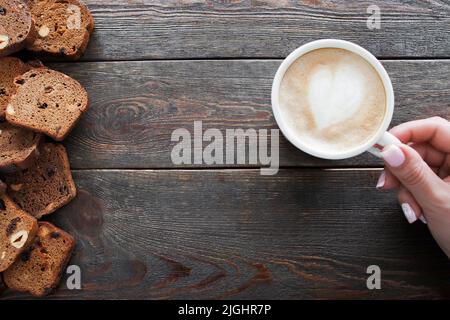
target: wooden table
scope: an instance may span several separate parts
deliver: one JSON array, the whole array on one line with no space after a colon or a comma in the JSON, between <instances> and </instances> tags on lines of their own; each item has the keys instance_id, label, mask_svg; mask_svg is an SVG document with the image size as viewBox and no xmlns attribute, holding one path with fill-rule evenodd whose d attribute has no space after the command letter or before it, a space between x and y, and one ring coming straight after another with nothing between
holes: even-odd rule
<instances>
[{"instance_id":1,"label":"wooden table","mask_svg":"<svg viewBox=\"0 0 450 320\"><path fill-rule=\"evenodd\" d=\"M450 263L435 243L426 226L419 222L408 226L393 193L376 191L375 186L382 162L367 154L344 161L324 161L305 155L280 137L280 172L274 176L260 176L259 166L243 165L174 165L171 160L171 133L179 127L192 131L194 120L202 120L204 128L233 129L277 129L270 105L271 82L281 59L298 46L318 38L338 38L352 41L365 47L381 59L392 79L396 96L396 108L392 125L437 114L450 119L450 4L446 1L378 1L310 0L306 1L244 0L201 1L197 0L88 0L88 4L95 17L96 28L86 55L77 63L51 63L50 66L73 76L88 88L92 105L66 143L79 193L75 201L48 219L72 233L77 238L77 247L71 264L80 265L82 272L82 290L67 290L64 277L60 288L48 298L140 298L149 299L186 298L309 299L450 298ZM381 290L367 290L368 265L378 265L382 271ZM376 3L381 9L381 29L368 30L366 7ZM5 298L28 297L7 291Z\"/></svg>"}]
</instances>

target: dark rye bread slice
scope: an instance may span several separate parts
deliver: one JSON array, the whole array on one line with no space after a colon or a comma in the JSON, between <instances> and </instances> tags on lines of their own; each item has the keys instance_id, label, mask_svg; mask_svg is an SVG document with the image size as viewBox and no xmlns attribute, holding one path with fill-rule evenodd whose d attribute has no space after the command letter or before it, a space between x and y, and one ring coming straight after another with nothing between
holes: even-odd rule
<instances>
[{"instance_id":1,"label":"dark rye bread slice","mask_svg":"<svg viewBox=\"0 0 450 320\"><path fill-rule=\"evenodd\" d=\"M36 29L38 34L33 44L29 45L28 49L35 52L48 54L71 59L78 59L84 52L88 44L90 36L94 28L94 21L92 16L88 9L84 4L77 0L29 0L29 4L31 12L36 24Z\"/></svg>"},{"instance_id":2,"label":"dark rye bread slice","mask_svg":"<svg viewBox=\"0 0 450 320\"><path fill-rule=\"evenodd\" d=\"M31 13L27 5L23 1L15 0L0 0L0 57L6 56L20 50L29 44L34 43L36 36L36 32L34 26L34 22L32 18Z\"/></svg>"},{"instance_id":3,"label":"dark rye bread slice","mask_svg":"<svg viewBox=\"0 0 450 320\"><path fill-rule=\"evenodd\" d=\"M37 68L29 71L15 79L16 87L17 85L16 94L12 96L6 110L6 117L7 121L15 125L46 134L57 141L62 141L69 133L73 128L80 117L88 108L88 96L86 91L77 81L62 73L45 68Z\"/></svg>"},{"instance_id":4,"label":"dark rye bread slice","mask_svg":"<svg viewBox=\"0 0 450 320\"><path fill-rule=\"evenodd\" d=\"M0 59L0 119L3 119L5 116L5 111L8 104L10 97L16 92L16 87L14 83L14 79L18 76L23 74L30 69L30 66L24 63L20 59L13 57L4 57Z\"/></svg>"},{"instance_id":5,"label":"dark rye bread slice","mask_svg":"<svg viewBox=\"0 0 450 320\"><path fill-rule=\"evenodd\" d=\"M38 219L53 212L71 201L76 195L76 187L71 174L68 158L64 147L61 144L45 143L41 149L40 154L35 163L29 168L13 174L6 174L2 176L3 180L8 186L7 193L19 207Z\"/></svg>"},{"instance_id":6,"label":"dark rye bread slice","mask_svg":"<svg viewBox=\"0 0 450 320\"><path fill-rule=\"evenodd\" d=\"M37 220L22 210L8 197L4 195L5 196L0 197L0 272L4 271L12 265L20 253L21 253L32 243L38 228Z\"/></svg>"},{"instance_id":7,"label":"dark rye bread slice","mask_svg":"<svg viewBox=\"0 0 450 320\"><path fill-rule=\"evenodd\" d=\"M11 267L5 271L3 275L6 286L13 290L21 292L28 292L35 296L43 296L51 292L59 283L61 277L70 259L73 250L75 246L75 241L73 237L62 230L47 222L39 222L39 228L33 244L32 244L25 250Z\"/></svg>"},{"instance_id":8,"label":"dark rye bread slice","mask_svg":"<svg viewBox=\"0 0 450 320\"><path fill-rule=\"evenodd\" d=\"M39 153L39 148L44 136L38 133L29 130L14 126L6 122L2 122L0 125L0 171L7 173L13 172L27 168L33 164L36 157Z\"/></svg>"}]
</instances>

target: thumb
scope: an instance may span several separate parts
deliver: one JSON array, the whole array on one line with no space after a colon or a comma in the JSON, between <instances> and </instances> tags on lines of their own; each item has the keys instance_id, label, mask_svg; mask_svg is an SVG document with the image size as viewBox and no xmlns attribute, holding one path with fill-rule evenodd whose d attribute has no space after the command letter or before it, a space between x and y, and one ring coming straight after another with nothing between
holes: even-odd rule
<instances>
[{"instance_id":1,"label":"thumb","mask_svg":"<svg viewBox=\"0 0 450 320\"><path fill-rule=\"evenodd\" d=\"M381 154L386 164L392 173L397 177L404 187L405 187L411 192L418 202L426 203L430 201L437 200L440 190L445 189L441 186L445 184L432 170L428 165L414 149L407 145L395 146L397 145L388 145L382 150Z\"/></svg>"}]
</instances>

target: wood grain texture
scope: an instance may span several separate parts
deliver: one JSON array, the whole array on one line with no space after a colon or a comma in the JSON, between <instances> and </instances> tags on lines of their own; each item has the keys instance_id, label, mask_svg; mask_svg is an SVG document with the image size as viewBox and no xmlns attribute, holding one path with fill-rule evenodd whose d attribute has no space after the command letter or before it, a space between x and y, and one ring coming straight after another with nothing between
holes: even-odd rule
<instances>
[{"instance_id":1,"label":"wood grain texture","mask_svg":"<svg viewBox=\"0 0 450 320\"><path fill-rule=\"evenodd\" d=\"M194 121L201 120L205 128L219 128L224 135L226 129L270 129L277 128L270 105L270 94L272 79L281 61L277 60L259 60L201 61L106 62L53 64L49 65L74 77L88 88L92 106L66 142L73 168L174 168L170 155L175 142L171 142L171 134L176 128L187 128L192 134ZM450 72L450 60L431 61L427 60L411 61L395 60L383 62L392 79L396 96L396 108L392 125L437 114L450 120L450 83L448 79ZM319 166L324 167L377 166L381 163L372 156L366 155L342 161L326 161L311 157L297 150L280 135L280 166Z\"/></svg>"},{"instance_id":2,"label":"wood grain texture","mask_svg":"<svg viewBox=\"0 0 450 320\"><path fill-rule=\"evenodd\" d=\"M382 1L336 0L305 0L301 1L281 0L116 0L112 1L96 0L85 0L94 14L96 26L89 48L83 60L130 60L157 59L224 58L279 58L284 57L295 48L309 41L321 38L335 38L353 41L365 47L379 57L450 57L450 4L446 1L422 1L386 0ZM367 20L371 14L367 13L367 8L375 3L381 10L381 29L372 30L367 29Z\"/></svg>"},{"instance_id":3,"label":"wood grain texture","mask_svg":"<svg viewBox=\"0 0 450 320\"><path fill-rule=\"evenodd\" d=\"M186 298L245 299L439 299L450 299L450 262L440 250L423 224L408 225L393 193L380 192L374 189L380 170L325 170L304 167L369 167L382 165L376 158L366 155L343 161L330 162L310 157L297 150L282 137L280 143L280 166L285 167L275 176L261 176L259 170L240 164L225 170L212 166L184 166L203 170L185 170L171 163L170 153L174 143L169 140L174 129L185 128L192 132L193 121L202 120L205 129L277 129L270 107L270 91L272 80L281 58L306 42L320 38L340 38L358 43L380 57L392 78L396 95L396 108L393 124L436 115L450 119L450 5L448 1L377 0L382 15L381 30L368 30L366 9L374 1L316 0L295 1L285 0L85 0L94 14L96 28L85 56L78 63L53 63L49 66L73 76L89 90L91 108L65 143L69 154L79 192L75 201L47 218L74 235L78 243L71 263L81 266L83 290L75 291L66 289L64 277L58 290L48 299L140 298L145 299L181 299ZM366 267L377 264L382 269L382 290L367 290ZM30 296L6 290L0 299L26 298Z\"/></svg>"},{"instance_id":4,"label":"wood grain texture","mask_svg":"<svg viewBox=\"0 0 450 320\"><path fill-rule=\"evenodd\" d=\"M438 248L424 224L408 225L396 201L394 194L380 192L373 188L380 171L329 171L296 169L282 170L276 177L260 177L259 170L242 170L180 171L176 170L102 171L75 171L74 175L80 191L76 200L50 217L53 222L72 233L77 239L77 247L71 263L81 266L83 287L79 292L66 290L64 279L58 291L48 298L143 298L147 299L204 298L294 299L303 298L450 298L450 262ZM380 266L382 273L382 290L371 290L366 289L366 267L374 264ZM27 296L6 291L2 298L22 298Z\"/></svg>"}]
</instances>

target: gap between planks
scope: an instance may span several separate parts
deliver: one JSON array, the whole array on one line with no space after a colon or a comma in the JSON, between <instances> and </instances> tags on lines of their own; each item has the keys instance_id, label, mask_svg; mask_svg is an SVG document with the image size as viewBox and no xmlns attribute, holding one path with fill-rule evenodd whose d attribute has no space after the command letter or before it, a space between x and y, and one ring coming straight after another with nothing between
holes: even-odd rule
<instances>
[{"instance_id":1,"label":"gap between planks","mask_svg":"<svg viewBox=\"0 0 450 320\"><path fill-rule=\"evenodd\" d=\"M210 167L184 167L182 168L123 168L125 169L117 168L96 168L74 169L70 170L73 172L97 171L112 172L149 172L168 171L191 172L199 171L200 172L230 171L248 171L246 172L255 171L260 171L261 168L257 167L216 167L218 168ZM325 167L293 166L295 167L280 167L279 170L299 170L322 171L380 171L384 169L381 167L369 167L365 168L361 167L350 168L338 167L335 168ZM276 176L276 174L272 176Z\"/></svg>"},{"instance_id":2,"label":"gap between planks","mask_svg":"<svg viewBox=\"0 0 450 320\"><path fill-rule=\"evenodd\" d=\"M237 61L241 60L244 61L282 61L287 57L221 57L199 58L147 58L125 59L100 60L92 59L82 59L71 63L111 63L124 62L122 63L131 62L173 62L196 61ZM399 56L397 57L375 57L381 61L422 61L426 62L433 61L441 61L450 60L450 56L448 57L407 57ZM67 63L67 61L57 60L48 59L45 63Z\"/></svg>"}]
</instances>

